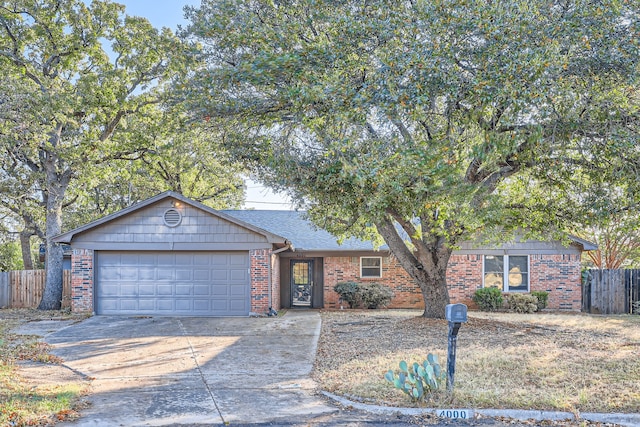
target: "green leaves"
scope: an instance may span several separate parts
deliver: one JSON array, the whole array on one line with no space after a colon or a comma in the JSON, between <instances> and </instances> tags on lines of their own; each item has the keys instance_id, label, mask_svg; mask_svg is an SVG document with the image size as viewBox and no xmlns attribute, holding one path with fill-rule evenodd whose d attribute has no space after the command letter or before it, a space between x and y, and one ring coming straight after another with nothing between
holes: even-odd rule
<instances>
[{"instance_id":1,"label":"green leaves","mask_svg":"<svg viewBox=\"0 0 640 427\"><path fill-rule=\"evenodd\" d=\"M15 221L43 238L51 238L62 231L62 212L72 213L72 202L84 202L80 215L104 213L132 194L129 186L119 187L122 182L116 179L109 183L97 182L99 177L107 178L125 162L135 162L154 149L154 137L161 133L162 123L152 122L160 118L157 107L169 97L168 87L177 75L183 75L197 63L189 46L167 30L158 31L145 19L124 16L124 6L108 1L97 0L90 3L78 0L49 1L14 0L0 6L0 67L4 74L0 82L0 149L4 153L0 164L3 190L1 194L3 208L9 209ZM99 188L113 184L110 190L125 188L125 195L115 203L105 203ZM237 204L238 182L237 169L232 169L230 184L224 187L235 195L222 199L232 205ZM206 173L197 177L193 168L186 168L187 183L203 186L199 179L210 178ZM87 193L97 193L97 209L87 209ZM178 128L175 121L171 121L170 131L187 136L186 127ZM47 272L48 282L62 276L58 270ZM209 157L206 162L208 167L221 165ZM61 263L53 262L49 265L61 267Z\"/></svg>"},{"instance_id":2,"label":"green leaves","mask_svg":"<svg viewBox=\"0 0 640 427\"><path fill-rule=\"evenodd\" d=\"M488 230L513 231L524 226L545 237L593 215L587 204L575 200L568 190L579 188L587 194L592 190L585 182L611 183L637 189L639 156L638 125L640 70L636 60L640 51L639 1L612 0L602 4L577 0L555 5L546 1L469 2L465 1L381 2L343 2L307 1L283 3L205 0L190 12L189 36L202 43L207 71L195 74L191 82L193 111L229 122L227 133L237 135L228 145L234 156L255 171L265 183L288 191L320 226L342 236L371 237L372 225L388 221L404 224L406 235L387 235L387 244L410 272L416 264L428 265L435 253ZM595 202L590 206L604 206L607 199L599 190ZM426 278L414 276L424 289ZM624 164L614 159L631 159Z\"/></svg>"}]
</instances>

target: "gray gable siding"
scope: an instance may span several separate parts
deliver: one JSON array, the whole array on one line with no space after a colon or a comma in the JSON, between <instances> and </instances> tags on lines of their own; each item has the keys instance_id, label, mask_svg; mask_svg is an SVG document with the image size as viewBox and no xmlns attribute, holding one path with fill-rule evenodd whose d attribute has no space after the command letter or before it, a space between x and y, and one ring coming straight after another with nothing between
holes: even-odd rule
<instances>
[{"instance_id":1,"label":"gray gable siding","mask_svg":"<svg viewBox=\"0 0 640 427\"><path fill-rule=\"evenodd\" d=\"M272 247L265 236L218 217L189 204L180 204L173 207L183 215L180 224L175 227L167 226L164 221L164 212L172 207L172 201L167 198L156 203L75 235L73 239L73 246L77 248L87 248L99 250L233 250L267 249Z\"/></svg>"}]
</instances>

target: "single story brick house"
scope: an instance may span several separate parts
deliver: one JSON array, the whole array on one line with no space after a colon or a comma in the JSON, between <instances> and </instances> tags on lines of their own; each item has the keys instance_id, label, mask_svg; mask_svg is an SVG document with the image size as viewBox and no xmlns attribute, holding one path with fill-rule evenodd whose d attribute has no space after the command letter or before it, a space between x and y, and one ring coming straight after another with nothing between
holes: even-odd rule
<instances>
[{"instance_id":1,"label":"single story brick house","mask_svg":"<svg viewBox=\"0 0 640 427\"><path fill-rule=\"evenodd\" d=\"M370 242L350 239L340 243L327 231L316 228L297 211L218 211L173 192L166 192L58 236L53 240L71 245L72 311L109 315L244 316L292 307L338 309L342 305L333 287L341 281L374 281L390 286L396 294L389 308L423 308L422 294L387 249L375 250ZM567 248L556 242L527 242L506 244L499 247L475 247L466 243L451 256L447 276L452 302L470 303L475 290L484 286L500 286L507 292L549 291L549 307L557 309L579 310L581 306L580 261L582 251L595 249L594 244L575 238Z\"/></svg>"}]
</instances>

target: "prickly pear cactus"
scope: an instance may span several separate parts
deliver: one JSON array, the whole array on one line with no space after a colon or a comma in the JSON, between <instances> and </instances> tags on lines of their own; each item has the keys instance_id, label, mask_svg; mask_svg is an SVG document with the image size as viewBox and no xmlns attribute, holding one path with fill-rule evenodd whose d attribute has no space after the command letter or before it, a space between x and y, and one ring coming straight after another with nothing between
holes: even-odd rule
<instances>
[{"instance_id":1,"label":"prickly pear cactus","mask_svg":"<svg viewBox=\"0 0 640 427\"><path fill-rule=\"evenodd\" d=\"M440 384L444 384L446 380L446 373L441 369L436 355L429 353L427 359L422 364L416 363L409 365L404 360L399 363L399 372L395 372L391 369L384 375L385 379L393 384L398 389L405 393L414 401L423 400L426 394L436 391L440 388Z\"/></svg>"}]
</instances>

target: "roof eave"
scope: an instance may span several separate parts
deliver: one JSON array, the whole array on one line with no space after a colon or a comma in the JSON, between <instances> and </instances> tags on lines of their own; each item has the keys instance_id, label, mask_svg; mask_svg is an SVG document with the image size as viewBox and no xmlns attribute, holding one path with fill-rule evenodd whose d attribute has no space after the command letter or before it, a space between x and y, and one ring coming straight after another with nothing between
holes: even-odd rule
<instances>
[{"instance_id":1,"label":"roof eave","mask_svg":"<svg viewBox=\"0 0 640 427\"><path fill-rule=\"evenodd\" d=\"M587 251L596 250L598 249L598 245L594 243L578 237L573 235L568 235L569 239L573 242L581 246L582 246L583 251Z\"/></svg>"}]
</instances>

